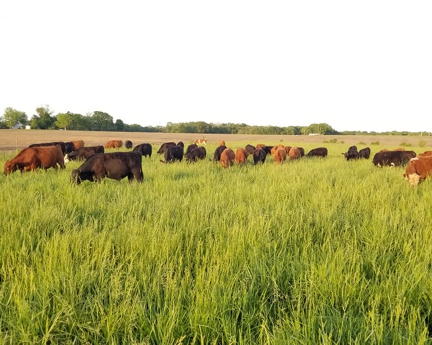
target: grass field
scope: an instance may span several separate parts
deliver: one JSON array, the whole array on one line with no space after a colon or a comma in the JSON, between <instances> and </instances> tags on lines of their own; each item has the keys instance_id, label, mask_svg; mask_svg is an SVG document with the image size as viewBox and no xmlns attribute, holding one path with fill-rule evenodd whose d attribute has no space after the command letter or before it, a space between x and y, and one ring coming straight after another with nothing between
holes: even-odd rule
<instances>
[{"instance_id":1,"label":"grass field","mask_svg":"<svg viewBox=\"0 0 432 345\"><path fill-rule=\"evenodd\" d=\"M207 160L193 164L181 163L162 165L155 152L151 159L143 158L144 184L105 180L100 184L86 182L78 186L70 184L70 172L81 163L69 163L65 171L48 170L0 177L0 344L366 344L430 344L432 333L432 245L431 226L432 182L428 180L413 188L402 178L403 168L377 168L368 160L346 162L341 155L353 143L371 147L373 154L383 147L391 149L411 140L411 149L419 153L432 147L428 139L407 137L337 138L339 143L322 143L330 138L241 137L209 135L208 156L212 157L218 139L223 139L234 149L249 144L282 142L304 146L306 152L314 147L327 146L330 155L324 159L308 159L277 165L269 157L263 166L250 164L225 169ZM0 132L0 165L16 154L12 147L34 142L81 139L80 133L57 131L59 136L46 132L19 137L14 131ZM136 136L93 132L84 139L88 145L119 138L152 143L194 139L197 135ZM420 140L426 140L426 146L418 147Z\"/></svg>"}]
</instances>

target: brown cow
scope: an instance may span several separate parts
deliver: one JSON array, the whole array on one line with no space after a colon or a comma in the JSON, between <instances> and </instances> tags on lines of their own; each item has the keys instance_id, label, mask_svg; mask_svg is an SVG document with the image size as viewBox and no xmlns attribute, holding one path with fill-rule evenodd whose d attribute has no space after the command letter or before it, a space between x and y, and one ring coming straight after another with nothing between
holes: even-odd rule
<instances>
[{"instance_id":1,"label":"brown cow","mask_svg":"<svg viewBox=\"0 0 432 345\"><path fill-rule=\"evenodd\" d=\"M397 148L392 151L405 151L405 148Z\"/></svg>"},{"instance_id":2,"label":"brown cow","mask_svg":"<svg viewBox=\"0 0 432 345\"><path fill-rule=\"evenodd\" d=\"M431 156L432 158L432 151L426 151L418 155L418 158L421 158Z\"/></svg>"},{"instance_id":3,"label":"brown cow","mask_svg":"<svg viewBox=\"0 0 432 345\"><path fill-rule=\"evenodd\" d=\"M277 149L273 155L274 157L274 162L277 164L281 164L286 160L287 154L287 153L284 147L282 148L277 148Z\"/></svg>"},{"instance_id":4,"label":"brown cow","mask_svg":"<svg viewBox=\"0 0 432 345\"><path fill-rule=\"evenodd\" d=\"M61 148L58 146L45 146L41 147L26 148L21 151L11 160L7 160L4 166L4 174L7 175L19 169L21 172L28 171L33 171L38 168L42 168L46 169L51 168L58 169L57 165L59 165L61 169L65 169L64 157Z\"/></svg>"},{"instance_id":5,"label":"brown cow","mask_svg":"<svg viewBox=\"0 0 432 345\"><path fill-rule=\"evenodd\" d=\"M84 141L82 140L78 140L76 141L72 141L74 148L74 150L77 150L83 147L84 147Z\"/></svg>"},{"instance_id":6,"label":"brown cow","mask_svg":"<svg viewBox=\"0 0 432 345\"><path fill-rule=\"evenodd\" d=\"M224 140L220 140L222 141L219 141L218 146L226 146L226 144Z\"/></svg>"},{"instance_id":7,"label":"brown cow","mask_svg":"<svg viewBox=\"0 0 432 345\"><path fill-rule=\"evenodd\" d=\"M290 146L286 146L284 147L287 153L288 154L292 147Z\"/></svg>"},{"instance_id":8,"label":"brown cow","mask_svg":"<svg viewBox=\"0 0 432 345\"><path fill-rule=\"evenodd\" d=\"M110 140L110 142L109 140L105 146L105 148L121 148L123 144L122 140Z\"/></svg>"},{"instance_id":9,"label":"brown cow","mask_svg":"<svg viewBox=\"0 0 432 345\"><path fill-rule=\"evenodd\" d=\"M280 147L276 146L273 146L270 150L270 154L274 156L274 155L278 149Z\"/></svg>"},{"instance_id":10,"label":"brown cow","mask_svg":"<svg viewBox=\"0 0 432 345\"><path fill-rule=\"evenodd\" d=\"M193 141L194 144L199 145L206 145L207 143L207 139L201 138L202 139L197 139Z\"/></svg>"},{"instance_id":11,"label":"brown cow","mask_svg":"<svg viewBox=\"0 0 432 345\"><path fill-rule=\"evenodd\" d=\"M299 159L301 158L301 151L296 147L292 147L289 151L288 155L290 160Z\"/></svg>"},{"instance_id":12,"label":"brown cow","mask_svg":"<svg viewBox=\"0 0 432 345\"><path fill-rule=\"evenodd\" d=\"M268 145L262 144L257 144L255 148L257 149L262 148L263 148Z\"/></svg>"},{"instance_id":13,"label":"brown cow","mask_svg":"<svg viewBox=\"0 0 432 345\"><path fill-rule=\"evenodd\" d=\"M247 154L246 150L242 148L238 148L236 151L235 155L235 159L238 164L240 165L245 163L247 159L248 154Z\"/></svg>"},{"instance_id":14,"label":"brown cow","mask_svg":"<svg viewBox=\"0 0 432 345\"><path fill-rule=\"evenodd\" d=\"M406 169L406 173L403 175L406 180L408 180L411 185L414 186L418 185L421 181L425 180L427 176L432 176L432 156L426 156L428 157L416 158L412 158L408 163Z\"/></svg>"},{"instance_id":15,"label":"brown cow","mask_svg":"<svg viewBox=\"0 0 432 345\"><path fill-rule=\"evenodd\" d=\"M227 168L233 165L233 163L235 159L235 154L233 150L229 148L227 148L221 153L220 160L223 168Z\"/></svg>"}]
</instances>

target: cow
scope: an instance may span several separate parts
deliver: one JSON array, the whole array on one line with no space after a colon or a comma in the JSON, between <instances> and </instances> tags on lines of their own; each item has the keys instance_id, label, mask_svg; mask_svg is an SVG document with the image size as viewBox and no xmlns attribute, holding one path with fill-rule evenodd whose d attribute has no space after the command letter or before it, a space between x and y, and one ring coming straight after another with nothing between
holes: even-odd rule
<instances>
[{"instance_id":1,"label":"cow","mask_svg":"<svg viewBox=\"0 0 432 345\"><path fill-rule=\"evenodd\" d=\"M359 158L359 153L357 149L357 146L352 146L350 147L349 147L348 151L344 153L342 153L346 159L348 162L348 160L357 159Z\"/></svg>"},{"instance_id":2,"label":"cow","mask_svg":"<svg viewBox=\"0 0 432 345\"><path fill-rule=\"evenodd\" d=\"M189 156L190 152L196 148L200 147L196 144L192 144L188 145L188 146L184 155L186 156L186 158Z\"/></svg>"},{"instance_id":3,"label":"cow","mask_svg":"<svg viewBox=\"0 0 432 345\"><path fill-rule=\"evenodd\" d=\"M75 150L70 153L65 155L64 160L66 164L70 161L81 160L85 160L89 158L91 156L97 153L104 153L104 147L102 146L87 146L89 147L84 147L77 150Z\"/></svg>"},{"instance_id":4,"label":"cow","mask_svg":"<svg viewBox=\"0 0 432 345\"><path fill-rule=\"evenodd\" d=\"M134 147L133 152L140 152L143 157L149 156L147 157L151 158L152 152L152 145L149 143L143 143Z\"/></svg>"},{"instance_id":5,"label":"cow","mask_svg":"<svg viewBox=\"0 0 432 345\"><path fill-rule=\"evenodd\" d=\"M263 150L265 149L259 148L254 151L253 156L254 163L255 165L259 163L264 163L266 159L267 153Z\"/></svg>"},{"instance_id":6,"label":"cow","mask_svg":"<svg viewBox=\"0 0 432 345\"><path fill-rule=\"evenodd\" d=\"M289 150L288 155L288 156L290 160L299 159L301 158L301 154L300 150L296 147L293 147Z\"/></svg>"},{"instance_id":7,"label":"cow","mask_svg":"<svg viewBox=\"0 0 432 345\"><path fill-rule=\"evenodd\" d=\"M184 147L180 145L175 145L167 148L164 154L165 161L160 160L161 163L172 163L176 161L177 161L181 162L183 158L184 154Z\"/></svg>"},{"instance_id":8,"label":"cow","mask_svg":"<svg viewBox=\"0 0 432 345\"><path fill-rule=\"evenodd\" d=\"M361 149L358 153L358 158L361 159L361 158L368 159L370 158L371 151L369 147L368 147Z\"/></svg>"},{"instance_id":9,"label":"cow","mask_svg":"<svg viewBox=\"0 0 432 345\"><path fill-rule=\"evenodd\" d=\"M403 175L406 180L408 180L411 185L414 186L418 185L421 181L425 180L427 176L432 176L432 156L424 156L420 158L420 154L419 157L414 158L410 159L406 167L406 173Z\"/></svg>"},{"instance_id":10,"label":"cow","mask_svg":"<svg viewBox=\"0 0 432 345\"><path fill-rule=\"evenodd\" d=\"M132 141L128 140L126 140L125 143L125 147L126 149L130 149L134 146L133 145Z\"/></svg>"},{"instance_id":11,"label":"cow","mask_svg":"<svg viewBox=\"0 0 432 345\"><path fill-rule=\"evenodd\" d=\"M405 151L405 148L397 148L392 151Z\"/></svg>"},{"instance_id":12,"label":"cow","mask_svg":"<svg viewBox=\"0 0 432 345\"><path fill-rule=\"evenodd\" d=\"M235 155L235 160L237 163L237 164L241 165L245 163L247 159L248 154L246 150L243 148L237 148Z\"/></svg>"},{"instance_id":13,"label":"cow","mask_svg":"<svg viewBox=\"0 0 432 345\"><path fill-rule=\"evenodd\" d=\"M235 158L235 154L233 150L230 148L225 148L221 154L220 159L221 164L223 168L228 168L232 166L234 162Z\"/></svg>"},{"instance_id":14,"label":"cow","mask_svg":"<svg viewBox=\"0 0 432 345\"><path fill-rule=\"evenodd\" d=\"M106 143L105 148L108 149L117 148L117 149L122 147L123 145L123 141L121 140L111 140Z\"/></svg>"},{"instance_id":15,"label":"cow","mask_svg":"<svg viewBox=\"0 0 432 345\"><path fill-rule=\"evenodd\" d=\"M416 153L413 151L382 151L384 152L379 152L374 155L372 162L375 166L379 167L388 166L396 166L405 165L409 159L416 157Z\"/></svg>"},{"instance_id":16,"label":"cow","mask_svg":"<svg viewBox=\"0 0 432 345\"><path fill-rule=\"evenodd\" d=\"M25 171L33 171L39 168L49 169L51 167L57 170L59 165L60 169L65 169L64 157L60 147L56 145L54 146L46 146L25 148L18 153L14 158L5 162L4 167L4 174L7 175L17 170L21 170L21 173Z\"/></svg>"},{"instance_id":17,"label":"cow","mask_svg":"<svg viewBox=\"0 0 432 345\"><path fill-rule=\"evenodd\" d=\"M203 160L206 156L206 150L204 147L200 146L200 147L195 148L187 155L185 154L187 162L195 162L198 160Z\"/></svg>"},{"instance_id":18,"label":"cow","mask_svg":"<svg viewBox=\"0 0 432 345\"><path fill-rule=\"evenodd\" d=\"M226 144L224 140L221 140L218 142L218 146L226 146Z\"/></svg>"},{"instance_id":19,"label":"cow","mask_svg":"<svg viewBox=\"0 0 432 345\"><path fill-rule=\"evenodd\" d=\"M68 154L76 150L74 145L73 142L69 141L71 142L64 142L65 148L64 154Z\"/></svg>"},{"instance_id":20,"label":"cow","mask_svg":"<svg viewBox=\"0 0 432 345\"><path fill-rule=\"evenodd\" d=\"M274 156L275 153L279 147L277 146L273 146L270 151L270 154Z\"/></svg>"},{"instance_id":21,"label":"cow","mask_svg":"<svg viewBox=\"0 0 432 345\"><path fill-rule=\"evenodd\" d=\"M265 146L261 148L265 151L266 155L271 155L271 150L272 150L274 146Z\"/></svg>"},{"instance_id":22,"label":"cow","mask_svg":"<svg viewBox=\"0 0 432 345\"><path fill-rule=\"evenodd\" d=\"M320 148L315 148L309 151L309 153L305 156L310 157L326 157L328 154L328 149L324 147L318 147Z\"/></svg>"},{"instance_id":23,"label":"cow","mask_svg":"<svg viewBox=\"0 0 432 345\"><path fill-rule=\"evenodd\" d=\"M77 184L79 184L84 181L96 182L100 183L105 177L119 181L127 176L130 183L135 179L138 182L143 182L142 159L142 155L138 152L115 152L113 153L104 153L96 154L88 158L79 168L72 170L71 175L71 181Z\"/></svg>"},{"instance_id":24,"label":"cow","mask_svg":"<svg viewBox=\"0 0 432 345\"><path fill-rule=\"evenodd\" d=\"M214 154L213 161L218 162L216 161L220 161L221 154L227 147L223 145L222 146L218 146L215 151Z\"/></svg>"},{"instance_id":25,"label":"cow","mask_svg":"<svg viewBox=\"0 0 432 345\"><path fill-rule=\"evenodd\" d=\"M66 150L66 146L64 142L47 142L45 143L40 143L32 144L27 147L32 148L36 147L53 146L59 146L61 149L63 155L65 155L67 153Z\"/></svg>"},{"instance_id":26,"label":"cow","mask_svg":"<svg viewBox=\"0 0 432 345\"><path fill-rule=\"evenodd\" d=\"M197 139L193 141L194 144L199 145L206 145L207 143L207 139L201 138L202 139Z\"/></svg>"},{"instance_id":27,"label":"cow","mask_svg":"<svg viewBox=\"0 0 432 345\"><path fill-rule=\"evenodd\" d=\"M164 154L167 149L172 146L176 146L176 143L174 142L167 142L162 144L157 152L157 154Z\"/></svg>"},{"instance_id":28,"label":"cow","mask_svg":"<svg viewBox=\"0 0 432 345\"><path fill-rule=\"evenodd\" d=\"M287 154L288 154L292 147L293 146L284 146L284 150L285 149Z\"/></svg>"},{"instance_id":29,"label":"cow","mask_svg":"<svg viewBox=\"0 0 432 345\"><path fill-rule=\"evenodd\" d=\"M287 154L285 147L280 147L274 152L273 157L274 155L274 163L279 164L281 164L286 160Z\"/></svg>"},{"instance_id":30,"label":"cow","mask_svg":"<svg viewBox=\"0 0 432 345\"><path fill-rule=\"evenodd\" d=\"M263 148L268 145L262 144L257 144L255 147L256 149Z\"/></svg>"},{"instance_id":31,"label":"cow","mask_svg":"<svg viewBox=\"0 0 432 345\"><path fill-rule=\"evenodd\" d=\"M432 156L432 151L426 151L418 155L418 158L429 157L427 156Z\"/></svg>"},{"instance_id":32,"label":"cow","mask_svg":"<svg viewBox=\"0 0 432 345\"><path fill-rule=\"evenodd\" d=\"M255 152L255 147L253 145L247 144L245 147L245 149L248 155L253 155L254 150Z\"/></svg>"},{"instance_id":33,"label":"cow","mask_svg":"<svg viewBox=\"0 0 432 345\"><path fill-rule=\"evenodd\" d=\"M82 140L75 140L77 141L72 141L72 142L74 146L74 150L77 150L83 147L84 147L84 141Z\"/></svg>"},{"instance_id":34,"label":"cow","mask_svg":"<svg viewBox=\"0 0 432 345\"><path fill-rule=\"evenodd\" d=\"M298 147L297 145L297 148L300 152L301 157L304 157L305 156L305 152L303 147Z\"/></svg>"}]
</instances>

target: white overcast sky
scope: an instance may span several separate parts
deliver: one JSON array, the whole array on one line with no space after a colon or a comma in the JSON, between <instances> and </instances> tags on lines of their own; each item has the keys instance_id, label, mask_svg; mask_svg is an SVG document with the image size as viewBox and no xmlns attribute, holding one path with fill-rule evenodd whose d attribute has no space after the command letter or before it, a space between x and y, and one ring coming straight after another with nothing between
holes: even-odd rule
<instances>
[{"instance_id":1,"label":"white overcast sky","mask_svg":"<svg viewBox=\"0 0 432 345\"><path fill-rule=\"evenodd\" d=\"M121 1L1 0L0 5L0 116L7 106L25 112L30 119L38 106L48 105L55 114L68 111L83 114L99 110L130 124L136 123L142 126L194 121L213 123L245 123L250 125L307 126L313 123L327 123L337 130L396 131L432 131L432 0L409 1L351 0L289 1L183 0Z\"/></svg>"}]
</instances>

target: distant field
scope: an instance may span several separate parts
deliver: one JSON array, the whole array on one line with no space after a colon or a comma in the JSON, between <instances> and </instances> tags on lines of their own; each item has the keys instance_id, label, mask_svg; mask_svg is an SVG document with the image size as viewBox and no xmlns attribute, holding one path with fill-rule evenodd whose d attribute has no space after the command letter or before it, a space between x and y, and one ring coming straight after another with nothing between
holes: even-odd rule
<instances>
[{"instance_id":1,"label":"distant field","mask_svg":"<svg viewBox=\"0 0 432 345\"><path fill-rule=\"evenodd\" d=\"M432 344L432 238L431 234L432 204L432 181L428 180L413 188L403 178L404 167L376 168L370 160L346 161L341 155L349 146L363 142L358 147L370 146L373 153L382 148L397 148L402 143L412 143L410 149L420 152L432 146L429 138L399 137L317 137L206 135L208 156L212 157L218 141L222 139L235 149L248 143L297 144L308 150L322 145L329 149L327 158L304 158L275 165L271 156L261 165L246 164L225 169L207 159L193 164L181 163L161 164L159 154L143 158L144 183L140 184L106 179L100 184L85 182L78 186L70 183L71 170L81 166L79 162L68 163L65 169L0 175L0 344ZM35 142L83 139L87 145L103 144L111 138L154 143L154 151L164 141L190 141L203 135L54 131L7 131L0 131L0 166L16 154L15 150ZM334 138L345 143L322 143ZM428 144L419 148L420 140Z\"/></svg>"}]
</instances>

